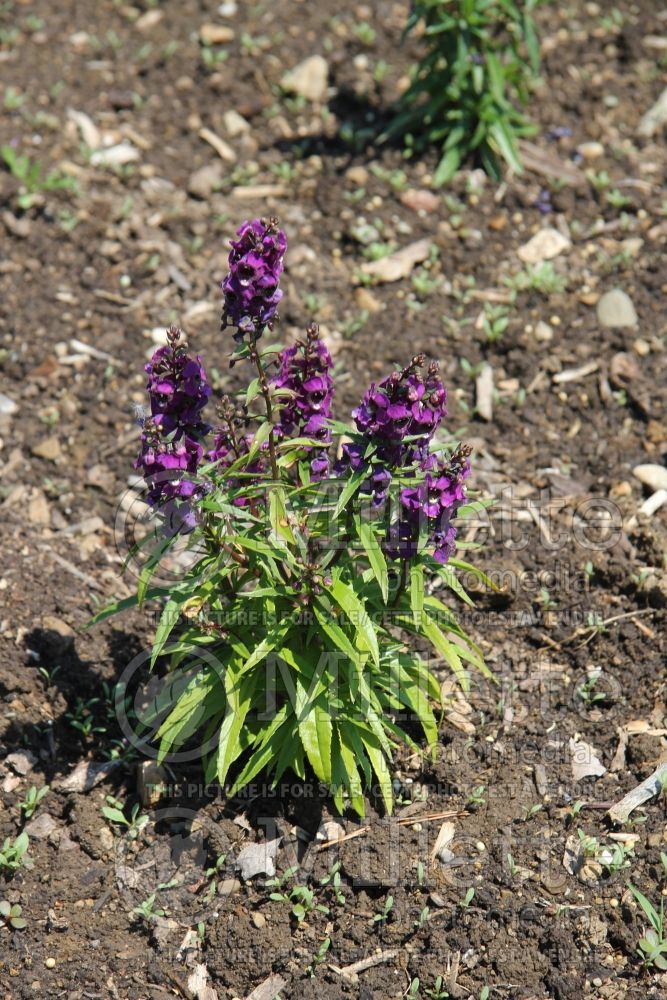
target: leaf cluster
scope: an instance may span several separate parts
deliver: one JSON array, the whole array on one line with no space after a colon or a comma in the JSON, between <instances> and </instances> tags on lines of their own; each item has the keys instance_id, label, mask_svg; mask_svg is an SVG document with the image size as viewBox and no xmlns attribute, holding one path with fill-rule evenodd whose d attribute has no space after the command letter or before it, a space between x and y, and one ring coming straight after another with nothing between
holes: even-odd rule
<instances>
[{"instance_id":1,"label":"leaf cluster","mask_svg":"<svg viewBox=\"0 0 667 1000\"><path fill-rule=\"evenodd\" d=\"M408 152L417 152L432 144L441 146L442 156L434 175L434 184L438 186L448 182L470 156L474 156L492 178L499 179L503 160L517 172L521 171L516 139L534 132L521 107L528 102L540 65L539 44L532 13L542 0L413 0L406 31L421 29L420 42L424 52L413 70L411 84L402 96L398 112L385 137L402 135Z\"/></svg>"}]
</instances>

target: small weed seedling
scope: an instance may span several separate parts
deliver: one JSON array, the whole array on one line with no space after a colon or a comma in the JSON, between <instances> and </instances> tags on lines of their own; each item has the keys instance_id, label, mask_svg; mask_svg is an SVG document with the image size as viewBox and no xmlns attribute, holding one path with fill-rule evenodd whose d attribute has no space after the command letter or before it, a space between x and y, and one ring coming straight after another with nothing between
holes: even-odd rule
<instances>
[{"instance_id":1,"label":"small weed seedling","mask_svg":"<svg viewBox=\"0 0 667 1000\"><path fill-rule=\"evenodd\" d=\"M139 803L135 803L131 810L129 820L125 815L123 811L123 803L112 796L106 796L107 805L102 808L102 812L106 819L113 823L117 823L127 828L127 834L130 839L136 839L144 828L148 822L148 816L140 812L141 807Z\"/></svg>"},{"instance_id":2,"label":"small weed seedling","mask_svg":"<svg viewBox=\"0 0 667 1000\"><path fill-rule=\"evenodd\" d=\"M316 903L315 891L304 885L296 885L288 892L280 891L271 893L269 898L274 901L291 904L291 912L299 924L303 922L310 913L318 911L326 915L330 912L327 906ZM287 870L281 878L267 880L266 886L275 886L281 889L298 869L294 867Z\"/></svg>"},{"instance_id":3,"label":"small weed seedling","mask_svg":"<svg viewBox=\"0 0 667 1000\"><path fill-rule=\"evenodd\" d=\"M415 930L421 930L430 919L430 908L426 906L422 908L417 919L413 923Z\"/></svg>"},{"instance_id":4,"label":"small weed seedling","mask_svg":"<svg viewBox=\"0 0 667 1000\"><path fill-rule=\"evenodd\" d=\"M310 964L306 970L310 977L314 977L318 966L323 963L331 946L331 937L327 937L322 940L317 951L313 955Z\"/></svg>"},{"instance_id":5,"label":"small weed seedling","mask_svg":"<svg viewBox=\"0 0 667 1000\"><path fill-rule=\"evenodd\" d=\"M494 305L490 303L485 303L482 324L486 336L489 343L496 343L501 339L509 323L509 310L504 305Z\"/></svg>"},{"instance_id":6,"label":"small weed seedling","mask_svg":"<svg viewBox=\"0 0 667 1000\"><path fill-rule=\"evenodd\" d=\"M468 798L466 803L468 807L477 808L485 805L486 801L485 793L486 789L484 785L474 787Z\"/></svg>"},{"instance_id":7,"label":"small weed seedling","mask_svg":"<svg viewBox=\"0 0 667 1000\"><path fill-rule=\"evenodd\" d=\"M375 914L373 918L373 923L384 923L388 920L394 905L394 898L391 894L386 897L382 911Z\"/></svg>"},{"instance_id":8,"label":"small weed seedling","mask_svg":"<svg viewBox=\"0 0 667 1000\"><path fill-rule=\"evenodd\" d=\"M475 889L471 886L467 891L463 899L459 901L459 905L461 909L467 909L470 905L475 895Z\"/></svg>"},{"instance_id":9,"label":"small weed seedling","mask_svg":"<svg viewBox=\"0 0 667 1000\"><path fill-rule=\"evenodd\" d=\"M165 916L165 910L155 906L156 897L157 893L153 893L132 910L132 913L142 920L145 924L149 925L154 922L159 918Z\"/></svg>"},{"instance_id":10,"label":"small weed seedling","mask_svg":"<svg viewBox=\"0 0 667 1000\"><path fill-rule=\"evenodd\" d=\"M336 862L327 876L323 877L320 881L320 885L324 887L330 887L338 903L344 906L347 902L346 897L342 890L342 881L340 871L340 862Z\"/></svg>"},{"instance_id":11,"label":"small weed seedling","mask_svg":"<svg viewBox=\"0 0 667 1000\"><path fill-rule=\"evenodd\" d=\"M508 286L513 292L527 292L534 291L547 296L565 291L566 281L556 272L552 263L547 261L537 266L530 266L519 272L512 278L505 281Z\"/></svg>"},{"instance_id":12,"label":"small weed seedling","mask_svg":"<svg viewBox=\"0 0 667 1000\"><path fill-rule=\"evenodd\" d=\"M30 819L37 809L42 800L49 793L50 787L47 785L38 790L34 785L28 790L23 801L20 805L20 809L23 811L25 820Z\"/></svg>"},{"instance_id":13,"label":"small weed seedling","mask_svg":"<svg viewBox=\"0 0 667 1000\"><path fill-rule=\"evenodd\" d=\"M667 940L665 936L664 913L664 900L661 901L659 913L650 901L633 885L629 884L629 889L633 894L651 925L651 927L639 941L638 954L647 966L654 966L662 971L667 971Z\"/></svg>"},{"instance_id":14,"label":"small weed seedling","mask_svg":"<svg viewBox=\"0 0 667 1000\"><path fill-rule=\"evenodd\" d=\"M29 867L32 863L30 858L27 853L29 842L28 836L25 832L21 832L12 843L11 838L6 838L0 851L0 869L5 868L13 872L19 869L23 866Z\"/></svg>"},{"instance_id":15,"label":"small weed seedling","mask_svg":"<svg viewBox=\"0 0 667 1000\"><path fill-rule=\"evenodd\" d=\"M27 921L21 916L22 912L22 907L18 904L13 905L6 900L0 900L0 920L6 927L10 927L15 930L19 930L24 929L27 925Z\"/></svg>"},{"instance_id":16,"label":"small weed seedling","mask_svg":"<svg viewBox=\"0 0 667 1000\"><path fill-rule=\"evenodd\" d=\"M424 987L424 995L432 1000L446 1000L451 996L444 988L444 978L441 976L437 976L432 987Z\"/></svg>"},{"instance_id":17,"label":"small weed seedling","mask_svg":"<svg viewBox=\"0 0 667 1000\"><path fill-rule=\"evenodd\" d=\"M5 144L0 149L0 155L4 163L13 176L20 182L21 189L17 199L17 205L22 210L28 210L33 204L37 195L43 192L60 189L65 190L72 190L76 188L76 183L73 178L67 177L58 170L54 170L44 177L42 173L42 164L38 161L33 161L26 155L19 155L11 145Z\"/></svg>"},{"instance_id":18,"label":"small weed seedling","mask_svg":"<svg viewBox=\"0 0 667 1000\"><path fill-rule=\"evenodd\" d=\"M587 673L587 679L577 689L576 693L587 706L591 707L606 700L606 692L594 690L602 674L602 668L590 668Z\"/></svg>"}]
</instances>

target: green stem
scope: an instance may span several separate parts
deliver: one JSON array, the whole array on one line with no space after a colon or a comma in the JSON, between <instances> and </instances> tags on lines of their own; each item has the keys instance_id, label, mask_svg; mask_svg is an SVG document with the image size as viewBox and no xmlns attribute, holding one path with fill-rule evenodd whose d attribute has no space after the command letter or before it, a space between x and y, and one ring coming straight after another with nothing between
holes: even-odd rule
<instances>
[{"instance_id":1,"label":"green stem","mask_svg":"<svg viewBox=\"0 0 667 1000\"><path fill-rule=\"evenodd\" d=\"M277 463L275 447L274 431L273 410L271 398L271 393L256 345L256 340L250 346L250 356L257 368L261 393L264 399L266 411L267 420L271 426L268 442L271 468L273 477L276 482L280 479Z\"/></svg>"}]
</instances>

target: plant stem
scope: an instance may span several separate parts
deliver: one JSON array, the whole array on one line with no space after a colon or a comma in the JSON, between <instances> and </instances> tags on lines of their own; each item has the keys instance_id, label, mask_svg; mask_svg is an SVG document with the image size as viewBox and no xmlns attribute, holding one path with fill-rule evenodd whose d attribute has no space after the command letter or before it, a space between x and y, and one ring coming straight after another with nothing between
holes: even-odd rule
<instances>
[{"instance_id":1,"label":"plant stem","mask_svg":"<svg viewBox=\"0 0 667 1000\"><path fill-rule=\"evenodd\" d=\"M271 394L266 377L256 345L254 340L250 346L250 357L254 362L258 372L259 381L261 393L265 402L267 420L271 427L268 441L271 469L274 480L279 481L279 474L276 457L274 434L273 409L271 399Z\"/></svg>"}]
</instances>

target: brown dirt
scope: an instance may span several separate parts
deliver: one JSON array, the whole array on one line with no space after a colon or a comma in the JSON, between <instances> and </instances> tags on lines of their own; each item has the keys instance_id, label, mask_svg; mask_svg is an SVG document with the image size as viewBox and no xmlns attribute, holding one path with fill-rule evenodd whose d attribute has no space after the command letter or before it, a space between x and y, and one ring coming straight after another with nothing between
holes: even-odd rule
<instances>
[{"instance_id":1,"label":"brown dirt","mask_svg":"<svg viewBox=\"0 0 667 1000\"><path fill-rule=\"evenodd\" d=\"M187 984L194 962L205 963L219 998L244 997L272 973L284 976L283 997L401 998L418 976L422 997L455 967L450 995L566 1000L667 997L666 978L643 968L635 952L646 923L626 887L634 883L657 905L667 881L659 853L667 850L666 798L653 799L627 829L639 836L627 868L583 881L562 866L566 840L580 830L609 844L605 807L649 775L665 748L665 508L650 518L636 514L645 494L630 470L639 463L664 464L667 449L664 244L667 233L664 144L636 137L638 121L665 87L665 57L646 38L665 37L665 18L653 2L617 3L621 24L591 3L542 10L545 80L534 106L542 151L567 162L582 142L600 141L605 151L589 168L607 174L628 203L614 207L587 181L577 188L552 182L550 224L569 232L572 247L553 261L562 291L519 291L501 340L489 343L479 319L485 299L507 295L505 280L522 269L516 252L545 221L534 202L549 180L531 171L497 188L463 174L428 213L409 208L405 191L427 188L436 158L406 164L397 149L363 150L363 128L383 118L415 46L398 44L406 9L400 4L308 3L244 4L226 21L211 1L139 5L55 3L0 4L3 99L0 139L76 179L77 192L48 191L25 213L16 208L17 181L0 173L5 255L0 264L0 389L19 405L14 416L0 416L3 569L0 671L4 755L31 750L33 769L21 777L10 760L0 761L0 843L21 829L19 804L30 786L54 785L35 815L54 821L31 836L32 867L0 875L0 896L22 905L28 928L1 932L0 982L6 997L107 997L131 1000L191 995ZM238 383L225 366L228 347L217 331L217 284L224 271L226 241L242 217L278 213L291 239L282 330L292 337L315 310L339 362L341 413L353 406L368 381L422 351L441 360L450 392L450 429L476 445L475 487L501 498L489 520L470 531L485 546L475 558L504 581L504 595L480 594L474 614L460 610L500 680L498 688L474 679L463 730L445 719L437 762L425 767L407 754L395 763L403 794L394 820L369 805L366 834L322 852L313 839L331 804L297 785L239 802L204 793L195 764L175 766L172 788L134 841L102 818L106 795L137 803L136 762L130 757L86 795L54 788L81 760L105 760L122 739L111 692L129 662L150 644L154 620L136 612L88 632L80 629L108 595L129 593L115 515L137 449L132 406L143 400L141 369L155 328L179 319L223 392ZM408 280L360 292L355 281L364 258L354 232L361 216L397 246L428 236L438 249L432 290ZM285 887L306 883L329 913L314 910L300 926L260 879L237 884L233 860L244 843L281 834L279 874L299 860L302 870ZM312 52L323 52L330 66L329 112L282 96L277 86L284 71ZM140 159L117 170L94 166L67 109L85 112L111 141L129 140ZM216 190L204 200L188 193L189 177L217 156L197 135L202 125L227 138L237 162L223 164ZM630 294L638 315L637 328L603 329L596 319L595 298L615 286ZM204 21L234 26L227 60L206 66L196 36ZM440 824L419 815L458 809L452 866L429 858ZM568 741L576 735L594 746L608 772L574 782ZM474 371L484 360L493 366L496 395L491 423L475 415ZM165 916L147 930L131 910L177 872L182 884L157 891ZM393 954L351 983L333 971L378 950ZM610 540L596 536L588 497L602 498L616 519ZM624 767L611 770L620 727L640 719L654 734L630 735ZM590 705L577 693L591 667L600 667L602 700ZM234 108L252 124L247 135L228 137L223 115ZM206 872L222 854L218 895L208 900ZM552 376L590 363L598 369L560 385ZM202 946L178 953L187 930L201 925ZM365 48L352 29L371 21L377 37ZM327 936L332 946L311 977L312 957ZM321 880L340 863L340 896ZM284 193L254 197L247 187L278 184ZM164 16L147 31L135 23L152 9ZM73 337L110 356L82 357ZM381 84L372 75L381 59L391 64ZM571 137L549 139L550 128L570 127ZM386 920L375 920L390 894L394 902ZM609 624L590 630L595 615Z\"/></svg>"}]
</instances>

